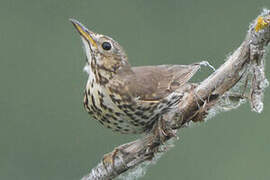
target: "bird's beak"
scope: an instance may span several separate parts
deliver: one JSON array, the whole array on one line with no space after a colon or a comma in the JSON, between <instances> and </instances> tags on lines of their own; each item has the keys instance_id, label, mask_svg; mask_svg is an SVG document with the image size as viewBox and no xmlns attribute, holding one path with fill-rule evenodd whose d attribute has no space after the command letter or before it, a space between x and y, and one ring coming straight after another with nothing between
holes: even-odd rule
<instances>
[{"instance_id":1,"label":"bird's beak","mask_svg":"<svg viewBox=\"0 0 270 180\"><path fill-rule=\"evenodd\" d=\"M83 38L89 42L90 42L91 46L97 48L97 44L93 37L94 37L94 33L86 28L85 26L78 21L74 19L70 18L72 19L69 19L72 23L76 29L80 34Z\"/></svg>"}]
</instances>

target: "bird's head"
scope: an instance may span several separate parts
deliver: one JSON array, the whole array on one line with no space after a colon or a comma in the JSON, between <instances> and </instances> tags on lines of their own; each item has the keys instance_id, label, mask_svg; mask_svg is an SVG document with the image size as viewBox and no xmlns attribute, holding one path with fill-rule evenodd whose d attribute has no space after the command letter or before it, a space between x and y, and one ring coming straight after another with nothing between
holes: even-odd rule
<instances>
[{"instance_id":1,"label":"bird's head","mask_svg":"<svg viewBox=\"0 0 270 180\"><path fill-rule=\"evenodd\" d=\"M124 67L129 67L126 54L122 47L114 40L107 36L101 34L95 33L89 30L82 24L78 21L74 19L70 19L70 20L80 35L83 43L87 59L87 63L85 69L89 74L89 76L93 76L96 80L105 83L120 69Z\"/></svg>"}]
</instances>

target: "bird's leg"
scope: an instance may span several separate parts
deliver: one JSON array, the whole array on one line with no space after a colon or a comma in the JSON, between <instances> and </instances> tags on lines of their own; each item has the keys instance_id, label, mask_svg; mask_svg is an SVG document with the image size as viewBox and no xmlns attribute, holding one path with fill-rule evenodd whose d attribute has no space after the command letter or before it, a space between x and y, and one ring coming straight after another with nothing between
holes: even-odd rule
<instances>
[{"instance_id":1,"label":"bird's leg","mask_svg":"<svg viewBox=\"0 0 270 180\"><path fill-rule=\"evenodd\" d=\"M158 120L158 121L155 126L154 129L154 134L155 140L154 140L155 142L160 144L164 144L166 140L170 139L172 137L177 137L175 133L171 130L166 127L166 121L163 116Z\"/></svg>"},{"instance_id":2,"label":"bird's leg","mask_svg":"<svg viewBox=\"0 0 270 180\"><path fill-rule=\"evenodd\" d=\"M165 121L162 116L158 121L157 130L159 139L162 144L164 144L165 140L167 139L168 135L165 129L166 128L165 125Z\"/></svg>"},{"instance_id":3,"label":"bird's leg","mask_svg":"<svg viewBox=\"0 0 270 180\"><path fill-rule=\"evenodd\" d=\"M203 115L202 117L203 113L207 110L206 104L207 106L207 101L203 101L204 103L203 105L198 107L198 109L189 119L194 122L203 121Z\"/></svg>"}]
</instances>

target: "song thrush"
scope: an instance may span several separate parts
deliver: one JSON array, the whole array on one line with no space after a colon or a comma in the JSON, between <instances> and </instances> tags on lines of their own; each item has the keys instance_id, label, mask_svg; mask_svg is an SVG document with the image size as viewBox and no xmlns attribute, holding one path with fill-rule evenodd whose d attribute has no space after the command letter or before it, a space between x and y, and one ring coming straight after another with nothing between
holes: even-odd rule
<instances>
[{"instance_id":1,"label":"song thrush","mask_svg":"<svg viewBox=\"0 0 270 180\"><path fill-rule=\"evenodd\" d=\"M181 98L175 90L185 84L196 72L200 68L199 64L183 65L167 65L147 66L133 67L129 64L127 56L122 47L114 40L107 36L92 32L75 19L70 19L76 29L80 34L84 47L87 59L85 70L88 72L89 76L84 93L84 106L86 110L93 118L97 120L106 127L122 133L141 133L145 131L150 130L154 123L165 113L169 111L172 107L177 105Z\"/></svg>"}]
</instances>

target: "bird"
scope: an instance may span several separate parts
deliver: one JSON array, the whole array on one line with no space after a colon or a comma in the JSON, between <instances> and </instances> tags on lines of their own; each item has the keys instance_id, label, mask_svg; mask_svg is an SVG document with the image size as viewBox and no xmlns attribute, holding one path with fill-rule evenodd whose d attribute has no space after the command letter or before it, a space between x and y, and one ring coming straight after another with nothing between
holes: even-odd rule
<instances>
[{"instance_id":1,"label":"bird","mask_svg":"<svg viewBox=\"0 0 270 180\"><path fill-rule=\"evenodd\" d=\"M201 66L197 63L186 65L172 65L168 64L162 65L134 66L129 63L127 55L121 45L111 37L94 32L89 30L81 23L75 19L71 18L70 20L79 34L81 38L86 56L86 64L84 69L88 74L88 79L84 91L83 104L85 109L90 115L104 126L114 131L124 134L139 134L150 131L155 123L165 114L178 105L182 97L176 90L185 85L198 70Z\"/></svg>"}]
</instances>

